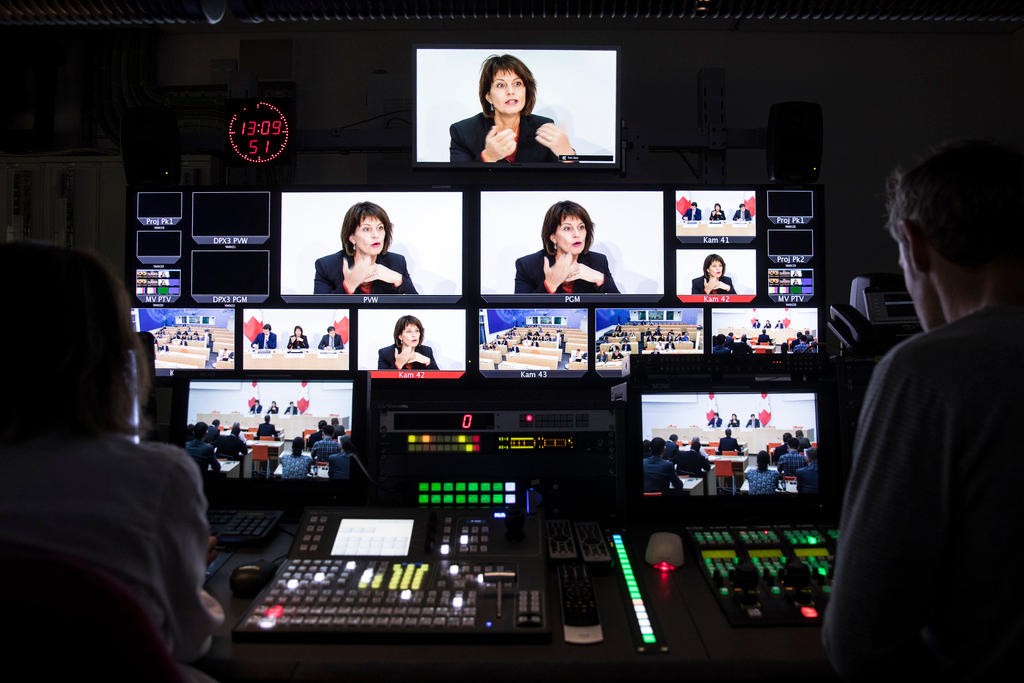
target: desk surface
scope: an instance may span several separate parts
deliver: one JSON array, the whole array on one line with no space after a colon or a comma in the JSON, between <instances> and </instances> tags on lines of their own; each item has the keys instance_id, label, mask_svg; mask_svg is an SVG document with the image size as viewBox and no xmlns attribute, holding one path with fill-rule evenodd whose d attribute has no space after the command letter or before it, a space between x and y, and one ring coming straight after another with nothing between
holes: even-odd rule
<instances>
[{"instance_id":1,"label":"desk surface","mask_svg":"<svg viewBox=\"0 0 1024 683\"><path fill-rule=\"evenodd\" d=\"M637 654L631 637L626 598L615 573L594 578L605 642L589 646L570 645L563 642L557 583L553 571L549 572L548 611L553 640L546 644L270 644L234 643L230 632L250 601L231 597L228 581L232 569L249 560L278 558L288 553L295 525L285 525L267 547L236 552L207 583L207 590L221 601L227 614L226 622L216 634L210 652L197 666L220 680L257 681L302 681L323 680L372 681L397 680L414 682L435 680L496 681L573 680L606 681L714 679L723 680L776 678L815 680L834 678L820 644L820 629L813 626L777 628L730 628L701 574L690 548L686 546L686 564L675 572L666 575L643 564L643 550L650 531L665 530L683 533L682 525L635 530L626 534L627 547L645 599L669 652L662 654Z\"/></svg>"}]
</instances>

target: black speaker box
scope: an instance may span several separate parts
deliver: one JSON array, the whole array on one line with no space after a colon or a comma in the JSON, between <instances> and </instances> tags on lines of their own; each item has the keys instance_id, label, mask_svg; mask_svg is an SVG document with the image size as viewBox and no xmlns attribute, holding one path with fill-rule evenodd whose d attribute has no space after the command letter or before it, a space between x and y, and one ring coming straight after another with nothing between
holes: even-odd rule
<instances>
[{"instance_id":1,"label":"black speaker box","mask_svg":"<svg viewBox=\"0 0 1024 683\"><path fill-rule=\"evenodd\" d=\"M135 186L173 186L179 184L181 169L180 141L176 115L172 110L160 107L138 107L126 109L123 114L121 128L121 149L124 171L128 184Z\"/></svg>"},{"instance_id":2,"label":"black speaker box","mask_svg":"<svg viewBox=\"0 0 1024 683\"><path fill-rule=\"evenodd\" d=\"M819 175L822 152L823 122L821 104L806 102L782 102L771 105L767 135L767 149L766 154L768 175L771 181L788 182L816 182Z\"/></svg>"}]
</instances>

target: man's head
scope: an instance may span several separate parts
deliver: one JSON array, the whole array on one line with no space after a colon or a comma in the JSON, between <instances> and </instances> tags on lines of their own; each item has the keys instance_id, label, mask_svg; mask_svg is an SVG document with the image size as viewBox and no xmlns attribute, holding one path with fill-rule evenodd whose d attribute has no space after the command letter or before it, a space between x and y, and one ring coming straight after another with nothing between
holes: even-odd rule
<instances>
[{"instance_id":1,"label":"man's head","mask_svg":"<svg viewBox=\"0 0 1024 683\"><path fill-rule=\"evenodd\" d=\"M264 324L262 329L265 334L269 334L271 332L272 328L270 324Z\"/></svg>"},{"instance_id":2,"label":"man's head","mask_svg":"<svg viewBox=\"0 0 1024 683\"><path fill-rule=\"evenodd\" d=\"M665 440L660 437L654 437L651 441L651 455L654 456L661 457L664 451L665 445Z\"/></svg>"},{"instance_id":3,"label":"man's head","mask_svg":"<svg viewBox=\"0 0 1024 683\"><path fill-rule=\"evenodd\" d=\"M798 429L799 430L795 430L794 436L798 439L805 437L803 431Z\"/></svg>"},{"instance_id":4,"label":"man's head","mask_svg":"<svg viewBox=\"0 0 1024 683\"><path fill-rule=\"evenodd\" d=\"M676 442L677 442L679 438L677 434L671 434L669 437L669 441Z\"/></svg>"},{"instance_id":5,"label":"man's head","mask_svg":"<svg viewBox=\"0 0 1024 683\"><path fill-rule=\"evenodd\" d=\"M799 443L797 439L793 437L789 437L786 442L787 447L791 451L799 451Z\"/></svg>"},{"instance_id":6,"label":"man's head","mask_svg":"<svg viewBox=\"0 0 1024 683\"><path fill-rule=\"evenodd\" d=\"M726 437L731 437L732 433L731 428L726 428L724 433Z\"/></svg>"},{"instance_id":7,"label":"man's head","mask_svg":"<svg viewBox=\"0 0 1024 683\"><path fill-rule=\"evenodd\" d=\"M208 425L204 422L200 421L194 425L192 435L194 439L198 440L202 440L205 436L208 429Z\"/></svg>"},{"instance_id":8,"label":"man's head","mask_svg":"<svg viewBox=\"0 0 1024 683\"><path fill-rule=\"evenodd\" d=\"M690 449L697 453L700 453L701 443L700 439L698 437L694 437L690 443Z\"/></svg>"},{"instance_id":9,"label":"man's head","mask_svg":"<svg viewBox=\"0 0 1024 683\"><path fill-rule=\"evenodd\" d=\"M234 422L231 429L231 434L238 437L241 432L241 427L239 422Z\"/></svg>"},{"instance_id":10,"label":"man's head","mask_svg":"<svg viewBox=\"0 0 1024 683\"><path fill-rule=\"evenodd\" d=\"M817 447L810 447L805 450L804 454L806 459L809 464L817 462Z\"/></svg>"},{"instance_id":11,"label":"man's head","mask_svg":"<svg viewBox=\"0 0 1024 683\"><path fill-rule=\"evenodd\" d=\"M269 423L271 419L271 415L267 415L264 417L264 421L265 423Z\"/></svg>"},{"instance_id":12,"label":"man's head","mask_svg":"<svg viewBox=\"0 0 1024 683\"><path fill-rule=\"evenodd\" d=\"M1012 148L985 141L961 141L942 146L912 169L894 169L887 182L888 231L898 243L900 265L923 327L927 330L951 321L982 304L956 301L958 297L978 296L957 286L956 273L963 272L961 279L974 283L982 283L997 264L1021 263L1024 259L1024 232L1020 229L1024 214L1024 156ZM977 232L985 230L985 240L979 240Z\"/></svg>"}]
</instances>

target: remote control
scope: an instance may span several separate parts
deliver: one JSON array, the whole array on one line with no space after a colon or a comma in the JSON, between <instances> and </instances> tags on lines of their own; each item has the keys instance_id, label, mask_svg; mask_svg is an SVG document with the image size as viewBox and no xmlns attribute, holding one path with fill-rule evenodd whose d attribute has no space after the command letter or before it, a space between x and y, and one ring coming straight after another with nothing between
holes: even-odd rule
<instances>
[{"instance_id":1,"label":"remote control","mask_svg":"<svg viewBox=\"0 0 1024 683\"><path fill-rule=\"evenodd\" d=\"M598 614L596 596L588 569L583 562L566 562L558 565L558 574L565 642L572 644L595 644L603 641L603 634Z\"/></svg>"},{"instance_id":2,"label":"remote control","mask_svg":"<svg viewBox=\"0 0 1024 683\"><path fill-rule=\"evenodd\" d=\"M553 560L569 560L576 559L578 555L570 521L561 519L552 519L546 521L548 552L549 558Z\"/></svg>"}]
</instances>

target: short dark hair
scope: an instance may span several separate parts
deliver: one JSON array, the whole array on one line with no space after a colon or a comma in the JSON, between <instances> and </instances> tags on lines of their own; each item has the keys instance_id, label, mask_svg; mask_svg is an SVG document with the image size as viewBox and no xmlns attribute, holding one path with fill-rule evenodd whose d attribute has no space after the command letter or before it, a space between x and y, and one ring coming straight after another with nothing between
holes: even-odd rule
<instances>
[{"instance_id":1,"label":"short dark hair","mask_svg":"<svg viewBox=\"0 0 1024 683\"><path fill-rule=\"evenodd\" d=\"M676 434L672 434L669 436L669 440L674 442L678 440L678 435Z\"/></svg>"},{"instance_id":2,"label":"short dark hair","mask_svg":"<svg viewBox=\"0 0 1024 683\"><path fill-rule=\"evenodd\" d=\"M198 440L202 440L205 436L208 430L208 426L205 422L199 421L194 425L192 433L193 439Z\"/></svg>"},{"instance_id":3,"label":"short dark hair","mask_svg":"<svg viewBox=\"0 0 1024 683\"><path fill-rule=\"evenodd\" d=\"M788 443L788 441L793 435L789 432L785 432L783 435L782 439L784 443Z\"/></svg>"},{"instance_id":4,"label":"short dark hair","mask_svg":"<svg viewBox=\"0 0 1024 683\"><path fill-rule=\"evenodd\" d=\"M794 437L798 438L802 438L804 435L803 431L799 429L796 429L794 433Z\"/></svg>"},{"instance_id":5,"label":"short dark hair","mask_svg":"<svg viewBox=\"0 0 1024 683\"><path fill-rule=\"evenodd\" d=\"M725 432L725 436L731 436L732 432L730 428L726 428L724 434Z\"/></svg>"},{"instance_id":6,"label":"short dark hair","mask_svg":"<svg viewBox=\"0 0 1024 683\"><path fill-rule=\"evenodd\" d=\"M328 424L326 420L321 419L318 423L318 429L323 430L324 427Z\"/></svg>"},{"instance_id":7,"label":"short dark hair","mask_svg":"<svg viewBox=\"0 0 1024 683\"><path fill-rule=\"evenodd\" d=\"M303 437L299 436L295 436L292 441L292 453L295 457L301 454L304 448L305 443Z\"/></svg>"},{"instance_id":8,"label":"short dark hair","mask_svg":"<svg viewBox=\"0 0 1024 683\"><path fill-rule=\"evenodd\" d=\"M704 277L708 278L708 271L711 265L716 261L720 262L722 266L722 275L725 275L726 265L722 256L711 252L704 260L702 271Z\"/></svg>"},{"instance_id":9,"label":"short dark hair","mask_svg":"<svg viewBox=\"0 0 1024 683\"><path fill-rule=\"evenodd\" d=\"M328 326L327 331L330 332L334 332L335 330L334 326Z\"/></svg>"},{"instance_id":10,"label":"short dark hair","mask_svg":"<svg viewBox=\"0 0 1024 683\"><path fill-rule=\"evenodd\" d=\"M231 433L237 437L240 433L241 431L241 427L239 422L236 422L232 424Z\"/></svg>"},{"instance_id":11,"label":"short dark hair","mask_svg":"<svg viewBox=\"0 0 1024 683\"><path fill-rule=\"evenodd\" d=\"M809 462L816 462L818 458L817 447L810 447L804 450L804 454Z\"/></svg>"},{"instance_id":12,"label":"short dark hair","mask_svg":"<svg viewBox=\"0 0 1024 683\"><path fill-rule=\"evenodd\" d=\"M701 442L699 437L694 437L690 442L691 449L698 453L700 452Z\"/></svg>"},{"instance_id":13,"label":"short dark hair","mask_svg":"<svg viewBox=\"0 0 1024 683\"><path fill-rule=\"evenodd\" d=\"M660 437L655 437L651 439L651 456L660 456L664 452L665 444L665 440Z\"/></svg>"},{"instance_id":14,"label":"short dark hair","mask_svg":"<svg viewBox=\"0 0 1024 683\"><path fill-rule=\"evenodd\" d=\"M490 55L482 64L479 85L479 98L484 116L493 117L491 106L486 97L497 75L502 72L512 72L522 80L526 91L524 105L521 111L522 116L531 114L536 101L536 81L530 69L518 58L508 54L502 55Z\"/></svg>"},{"instance_id":15,"label":"short dark hair","mask_svg":"<svg viewBox=\"0 0 1024 683\"><path fill-rule=\"evenodd\" d=\"M264 421L265 423L269 423L271 418L272 417L268 414L264 416Z\"/></svg>"},{"instance_id":16,"label":"short dark hair","mask_svg":"<svg viewBox=\"0 0 1024 683\"><path fill-rule=\"evenodd\" d=\"M0 436L10 443L20 443L52 428L37 408L53 403L55 386L63 387L61 424L77 436L110 432L134 434L132 418L136 395L143 400L149 395L151 367L132 325L125 287L102 258L86 252L30 242L11 242L0 245L0 287L5 291L18 293L5 304L4 315L9 320L34 320L42 309L59 300L61 328L77 330L74 343L54 335L38 335L33 342L33 350L46 361L32 366L32 382L24 383L15 391L5 391L0 399ZM4 334L0 349L10 359L23 343L14 335Z\"/></svg>"},{"instance_id":17,"label":"short dark hair","mask_svg":"<svg viewBox=\"0 0 1024 683\"><path fill-rule=\"evenodd\" d=\"M786 445L791 449L795 450L799 450L799 444L798 440L794 437L789 437L786 441Z\"/></svg>"},{"instance_id":18,"label":"short dark hair","mask_svg":"<svg viewBox=\"0 0 1024 683\"><path fill-rule=\"evenodd\" d=\"M272 330L272 328L270 324L269 323L265 323L262 329L268 330Z\"/></svg>"},{"instance_id":19,"label":"short dark hair","mask_svg":"<svg viewBox=\"0 0 1024 683\"><path fill-rule=\"evenodd\" d=\"M922 161L908 170L897 168L890 175L887 182L888 231L898 243L905 240L899 223L906 220L918 226L931 246L947 259L962 266L978 266L1006 256L1023 254L1024 244L1020 223L1024 210L1024 155L1014 147L984 140L966 140L942 144ZM985 226L987 240L977 240L977 226ZM999 244L998 250L990 248L993 243Z\"/></svg>"},{"instance_id":20,"label":"short dark hair","mask_svg":"<svg viewBox=\"0 0 1024 683\"><path fill-rule=\"evenodd\" d=\"M219 419L215 419L211 421L212 426L218 426L218 428L220 424L220 420Z\"/></svg>"},{"instance_id":21,"label":"short dark hair","mask_svg":"<svg viewBox=\"0 0 1024 683\"><path fill-rule=\"evenodd\" d=\"M417 317L410 315L404 315L398 319L395 326L393 335L395 346L401 348L400 336L408 325L413 325L418 328L420 337L419 344L423 344L425 334L423 325Z\"/></svg>"},{"instance_id":22,"label":"short dark hair","mask_svg":"<svg viewBox=\"0 0 1024 683\"><path fill-rule=\"evenodd\" d=\"M546 212L542 225L542 244L546 254L555 255L555 248L550 238L566 218L575 217L583 221L586 231L583 253L587 253L593 241L594 229L594 224L587 211L581 204L568 200L564 200L554 203Z\"/></svg>"},{"instance_id":23,"label":"short dark hair","mask_svg":"<svg viewBox=\"0 0 1024 683\"><path fill-rule=\"evenodd\" d=\"M325 424L321 429L322 434L326 437L333 437L335 433L334 427L329 424Z\"/></svg>"},{"instance_id":24,"label":"short dark hair","mask_svg":"<svg viewBox=\"0 0 1024 683\"><path fill-rule=\"evenodd\" d=\"M354 255L354 249L349 239L364 219L370 217L379 219L384 226L385 234L381 254L386 254L391 243L393 226L385 210L377 204L370 202L359 202L350 207L343 218L340 237L345 253L350 256Z\"/></svg>"},{"instance_id":25,"label":"short dark hair","mask_svg":"<svg viewBox=\"0 0 1024 683\"><path fill-rule=\"evenodd\" d=\"M770 457L767 451L762 450L758 452L756 460L757 462L757 469L760 471L766 471L770 461Z\"/></svg>"}]
</instances>

